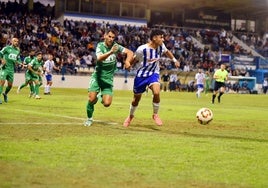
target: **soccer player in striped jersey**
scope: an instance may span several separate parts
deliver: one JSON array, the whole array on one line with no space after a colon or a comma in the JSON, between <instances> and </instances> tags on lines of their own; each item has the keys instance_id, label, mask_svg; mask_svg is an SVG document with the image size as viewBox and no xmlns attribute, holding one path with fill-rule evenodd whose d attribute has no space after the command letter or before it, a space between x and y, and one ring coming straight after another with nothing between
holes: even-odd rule
<instances>
[{"instance_id":1,"label":"soccer player in striped jersey","mask_svg":"<svg viewBox=\"0 0 268 188\"><path fill-rule=\"evenodd\" d=\"M113 88L113 83L114 75L116 68L116 62L117 64L116 56L118 53L122 53L126 54L125 65L124 63L125 69L129 70L131 65L130 63L133 61L133 52L119 44L114 41L116 36L116 31L111 29L104 33L104 41L98 43L96 49L97 62L96 65L95 70L91 76L89 83L88 94L88 100L86 108L87 115L87 119L84 123L85 126L91 126L93 122L93 118L94 106L97 103L99 94L101 96L104 107L108 107L112 104Z\"/></svg>"},{"instance_id":2,"label":"soccer player in striped jersey","mask_svg":"<svg viewBox=\"0 0 268 188\"><path fill-rule=\"evenodd\" d=\"M57 66L56 68L53 58L53 54L48 54L48 58L45 62L43 66L43 68L45 72L46 81L47 81L46 85L44 87L44 93L45 95L49 95L51 94L50 89L52 85L52 72L54 69L59 71L60 70Z\"/></svg>"},{"instance_id":3,"label":"soccer player in striped jersey","mask_svg":"<svg viewBox=\"0 0 268 188\"><path fill-rule=\"evenodd\" d=\"M152 117L156 124L160 126L163 124L158 114L160 102L160 85L159 78L160 80L159 71L160 73L159 61L162 56L165 55L169 58L174 62L176 67L180 67L180 64L173 55L170 50L167 49L164 43L164 31L156 29L151 31L150 38L149 42L138 47L135 53L134 58L134 63L139 65L134 81L133 92L134 94L132 102L130 106L129 116L124 120L123 126L128 127L133 119L134 117L134 113L138 105L142 95L146 91L146 87L152 90L153 96L152 104L153 108L153 113Z\"/></svg>"},{"instance_id":4,"label":"soccer player in striped jersey","mask_svg":"<svg viewBox=\"0 0 268 188\"><path fill-rule=\"evenodd\" d=\"M203 92L204 88L205 78L205 74L204 74L202 69L198 69L198 71L195 75L196 85L197 86L197 90L196 94L197 98L200 98L201 96L201 92Z\"/></svg>"}]
</instances>

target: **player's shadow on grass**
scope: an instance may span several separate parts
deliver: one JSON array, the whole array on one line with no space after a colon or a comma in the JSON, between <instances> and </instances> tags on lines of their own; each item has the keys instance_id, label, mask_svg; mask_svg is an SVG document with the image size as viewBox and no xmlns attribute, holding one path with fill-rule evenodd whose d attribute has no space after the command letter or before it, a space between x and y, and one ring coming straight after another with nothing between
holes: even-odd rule
<instances>
[{"instance_id":1,"label":"player's shadow on grass","mask_svg":"<svg viewBox=\"0 0 268 188\"><path fill-rule=\"evenodd\" d=\"M172 134L184 136L202 138L217 138L222 139L237 140L250 141L254 141L268 143L268 139L248 138L249 137L236 136L218 135L202 134L186 132L180 132L173 130L161 129L162 126L158 126L154 124L150 123L141 125L137 123L134 123L132 124L128 127L124 127L122 123L105 121L98 121L95 123L102 125L111 127L118 128L130 131L143 132L149 132L158 131L158 133L160 132L164 134Z\"/></svg>"},{"instance_id":2,"label":"player's shadow on grass","mask_svg":"<svg viewBox=\"0 0 268 188\"><path fill-rule=\"evenodd\" d=\"M124 127L124 128L129 130L131 131L146 132L161 131L161 126L159 126L152 124L145 124L141 125L133 123L134 124L132 124L128 127ZM122 126L123 128L123 125Z\"/></svg>"},{"instance_id":3,"label":"player's shadow on grass","mask_svg":"<svg viewBox=\"0 0 268 188\"><path fill-rule=\"evenodd\" d=\"M139 124L139 122L133 122L129 127L125 127L123 126L123 122L116 122L108 121L98 120L94 120L94 124L104 125L105 126L114 127L114 126L118 128L128 129L134 131L138 131L142 132L145 131L147 132L148 130L153 131L161 131L161 126L158 126L153 123L144 124L144 122Z\"/></svg>"}]
</instances>

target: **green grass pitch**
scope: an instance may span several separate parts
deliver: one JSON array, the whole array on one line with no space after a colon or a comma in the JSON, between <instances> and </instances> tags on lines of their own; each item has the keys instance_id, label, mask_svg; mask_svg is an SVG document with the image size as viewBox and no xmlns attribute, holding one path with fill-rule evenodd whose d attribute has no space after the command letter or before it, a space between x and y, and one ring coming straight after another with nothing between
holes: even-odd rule
<instances>
[{"instance_id":1,"label":"green grass pitch","mask_svg":"<svg viewBox=\"0 0 268 188\"><path fill-rule=\"evenodd\" d=\"M115 91L112 105L108 108L103 107L100 102L95 106L94 123L91 127L83 126L86 114L87 89L70 89L52 88L52 96L43 95L41 100L28 99L29 88L24 88L18 95L14 87L9 94L9 102L0 105L0 187L97 187L129 187L148 187L152 188L175 187L257 187L268 187L268 95L227 94L223 95L221 104L211 104L211 93L206 96L203 92L201 99L195 98L195 93L181 92L162 92L159 114L163 121L164 125L160 127L155 125L152 119L152 97L150 91L147 96L143 95L131 126L126 128L121 125L128 114L132 91ZM194 114L202 107L208 107L213 111L214 119L210 124L205 126L198 123Z\"/></svg>"}]
</instances>

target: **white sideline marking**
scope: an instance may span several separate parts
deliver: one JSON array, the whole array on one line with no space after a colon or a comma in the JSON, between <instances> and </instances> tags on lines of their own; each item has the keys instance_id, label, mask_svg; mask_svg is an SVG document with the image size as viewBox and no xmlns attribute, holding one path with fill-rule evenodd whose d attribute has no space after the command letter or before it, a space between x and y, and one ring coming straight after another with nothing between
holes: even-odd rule
<instances>
[{"instance_id":1,"label":"white sideline marking","mask_svg":"<svg viewBox=\"0 0 268 188\"><path fill-rule=\"evenodd\" d=\"M68 125L79 124L79 125L82 123L59 123L61 122L57 123L30 123L24 122L26 123L0 123L0 125L30 125L28 124L33 125L56 125L61 124Z\"/></svg>"},{"instance_id":2,"label":"white sideline marking","mask_svg":"<svg viewBox=\"0 0 268 188\"><path fill-rule=\"evenodd\" d=\"M70 116L60 115L49 113L42 113L34 111L18 109L12 109L12 111L16 111L25 112L32 114L47 115L51 116L65 118L70 119L83 120L84 122L85 118L74 117ZM25 125L30 124L67 124L65 125L70 124L82 124L80 123L63 123L59 122L57 123L0 123L0 125L3 124L8 125L17 124L21 124ZM104 123L110 125L116 125L119 123L113 122L104 121L100 120L95 120L94 118L93 122Z\"/></svg>"},{"instance_id":3,"label":"white sideline marking","mask_svg":"<svg viewBox=\"0 0 268 188\"><path fill-rule=\"evenodd\" d=\"M49 113L40 112L27 110L17 109L12 109L12 111L16 111L29 113L32 114L45 115L57 117L59 117L71 119L84 120L85 118L74 117L70 116L60 115Z\"/></svg>"}]
</instances>

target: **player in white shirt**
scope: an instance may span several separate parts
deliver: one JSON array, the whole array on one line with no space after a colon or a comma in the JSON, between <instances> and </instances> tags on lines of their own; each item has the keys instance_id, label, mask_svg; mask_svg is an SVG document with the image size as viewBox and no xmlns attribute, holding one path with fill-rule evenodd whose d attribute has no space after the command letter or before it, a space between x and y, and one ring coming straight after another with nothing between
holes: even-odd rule
<instances>
[{"instance_id":1,"label":"player in white shirt","mask_svg":"<svg viewBox=\"0 0 268 188\"><path fill-rule=\"evenodd\" d=\"M47 82L44 88L44 94L46 95L50 95L51 93L50 94L50 89L52 85L52 73L53 69L58 70L59 70L59 68L55 66L55 64L53 60L53 56L52 54L48 54L48 60L46 61L45 62L43 66L44 72L45 70L45 75Z\"/></svg>"},{"instance_id":2,"label":"player in white shirt","mask_svg":"<svg viewBox=\"0 0 268 188\"><path fill-rule=\"evenodd\" d=\"M205 79L206 75L204 74L202 69L198 69L198 73L196 73L195 77L197 89L196 95L198 99L199 98L201 97L201 91L202 93L204 89Z\"/></svg>"}]
</instances>

